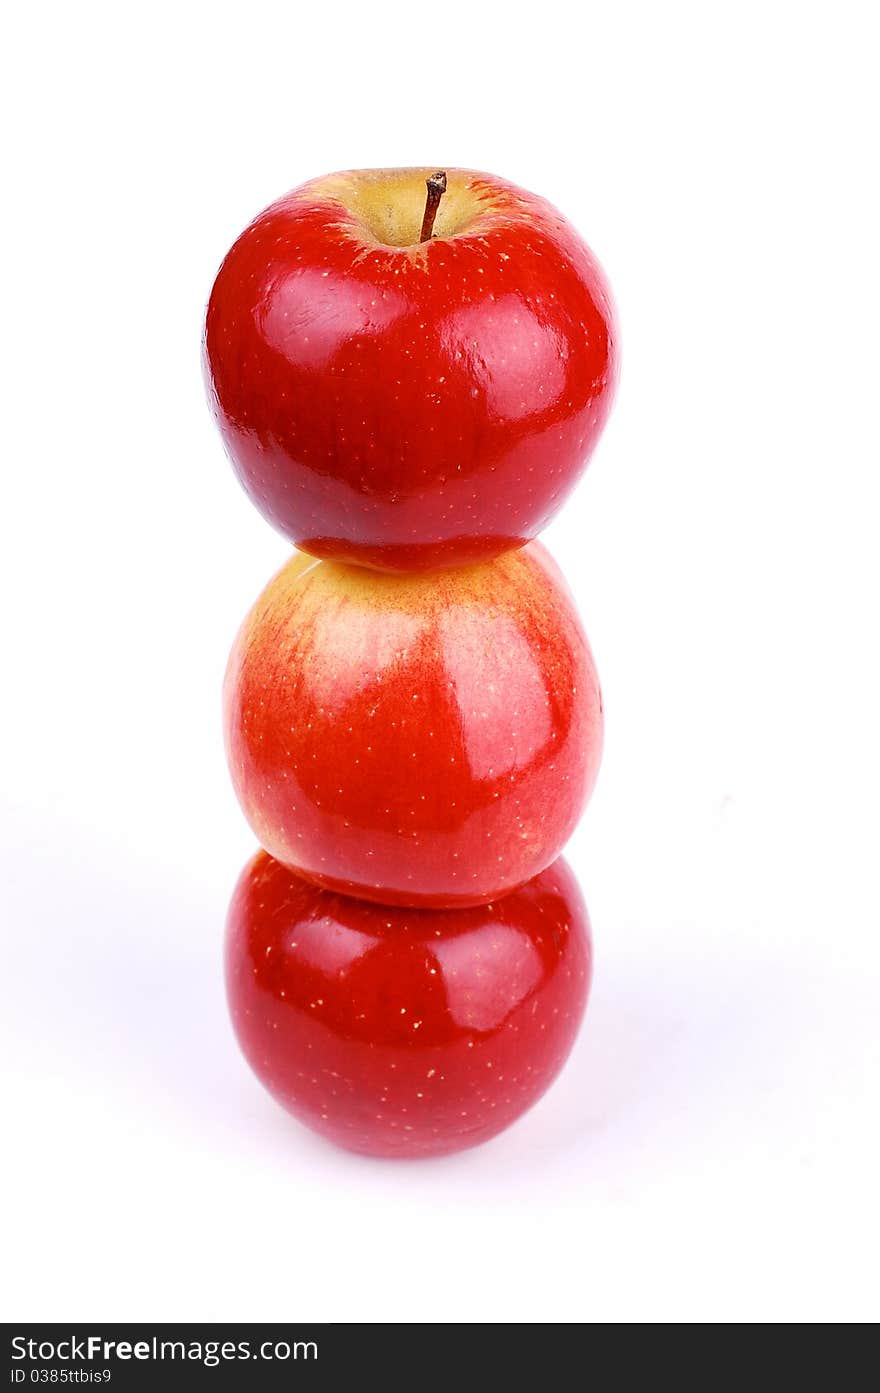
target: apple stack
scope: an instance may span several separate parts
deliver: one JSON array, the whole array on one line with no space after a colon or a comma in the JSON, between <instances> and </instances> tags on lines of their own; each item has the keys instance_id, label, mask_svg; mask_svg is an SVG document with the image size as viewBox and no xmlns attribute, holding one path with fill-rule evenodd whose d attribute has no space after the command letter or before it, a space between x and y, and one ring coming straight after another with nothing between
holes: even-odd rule
<instances>
[{"instance_id":1,"label":"apple stack","mask_svg":"<svg viewBox=\"0 0 880 1393\"><path fill-rule=\"evenodd\" d=\"M235 470L255 505L298 549L256 602L236 639L224 683L225 736L235 792L263 849L243 871L230 906L226 953L229 1004L241 1048L264 1085L300 1120L351 1150L390 1156L437 1155L481 1142L505 1128L541 1095L568 1056L585 1007L591 967L589 926L577 883L559 855L592 790L601 754L603 708L592 656L564 581L536 537L584 469L610 408L616 375L614 316L603 272L571 226L547 202L500 179L472 171L351 171L312 181L267 208L234 243L217 276L206 313L205 360L213 411Z\"/></svg>"}]
</instances>

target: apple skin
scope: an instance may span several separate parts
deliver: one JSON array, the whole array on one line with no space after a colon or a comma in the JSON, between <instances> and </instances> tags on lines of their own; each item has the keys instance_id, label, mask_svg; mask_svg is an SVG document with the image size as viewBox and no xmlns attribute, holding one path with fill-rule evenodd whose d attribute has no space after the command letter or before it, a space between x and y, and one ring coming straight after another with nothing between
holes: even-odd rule
<instances>
[{"instance_id":1,"label":"apple skin","mask_svg":"<svg viewBox=\"0 0 880 1393\"><path fill-rule=\"evenodd\" d=\"M295 555L262 593L237 635L224 684L225 741L234 788L257 839L278 861L325 888L386 904L447 907L486 903L522 885L556 859L579 818L595 780L601 756L603 726L600 687L589 646L561 576L542 545L534 543L480 565L424 575L395 576Z\"/></svg>"},{"instance_id":2,"label":"apple skin","mask_svg":"<svg viewBox=\"0 0 880 1393\"><path fill-rule=\"evenodd\" d=\"M453 1152L489 1140L536 1102L557 1075L572 1047L586 1006L593 956L587 913L575 878L562 860L497 904L453 911L386 909L309 886L261 850L246 867L233 894L228 916L225 953L227 993L234 1029L246 1059L269 1092L303 1123L347 1149L379 1156L420 1157Z\"/></svg>"},{"instance_id":3,"label":"apple skin","mask_svg":"<svg viewBox=\"0 0 880 1393\"><path fill-rule=\"evenodd\" d=\"M428 169L352 171L311 181L272 204L239 237L220 268L210 296L205 325L204 362L211 405L233 466L256 507L292 542L315 556L400 571L453 566L488 558L537 535L564 501L586 465L608 415L617 375L616 327L610 292L598 263L572 226L546 201L493 175L450 169L432 241L418 242Z\"/></svg>"}]
</instances>

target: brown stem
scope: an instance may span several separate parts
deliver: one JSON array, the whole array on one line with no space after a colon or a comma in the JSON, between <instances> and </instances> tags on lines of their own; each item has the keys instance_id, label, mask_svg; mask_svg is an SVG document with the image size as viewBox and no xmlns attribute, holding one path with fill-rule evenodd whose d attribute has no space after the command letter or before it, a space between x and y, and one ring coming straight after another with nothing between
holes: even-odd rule
<instances>
[{"instance_id":1,"label":"brown stem","mask_svg":"<svg viewBox=\"0 0 880 1393\"><path fill-rule=\"evenodd\" d=\"M427 193L426 204L420 234L420 242L425 242L431 239L434 223L441 199L447 188L447 177L445 171L437 171L426 180Z\"/></svg>"}]
</instances>

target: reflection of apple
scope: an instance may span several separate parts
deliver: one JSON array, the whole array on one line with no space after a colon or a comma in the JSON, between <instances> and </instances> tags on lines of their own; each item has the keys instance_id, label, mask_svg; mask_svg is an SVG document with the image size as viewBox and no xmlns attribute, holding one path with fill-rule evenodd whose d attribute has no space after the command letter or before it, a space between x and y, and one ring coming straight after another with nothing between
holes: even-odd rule
<instances>
[{"instance_id":1,"label":"reflection of apple","mask_svg":"<svg viewBox=\"0 0 880 1393\"><path fill-rule=\"evenodd\" d=\"M230 904L226 945L226 978L232 1019L243 1052L264 1086L302 1122L351 1150L400 1157L448 1153L485 1141L507 1126L539 1098L562 1067L576 1036L587 998L591 968L589 923L577 883L562 860L497 904L456 911L386 909L311 887L261 851L244 870Z\"/></svg>"},{"instance_id":2,"label":"reflection of apple","mask_svg":"<svg viewBox=\"0 0 880 1393\"><path fill-rule=\"evenodd\" d=\"M601 698L592 656L564 584L546 551L537 542L477 566L424 575L392 576L295 555L269 585L247 618L232 650L225 685L225 726L231 772L238 797L260 843L283 864L327 888L385 903L448 906L486 902L524 883L555 859L574 827L597 775L602 739Z\"/></svg>"},{"instance_id":3,"label":"reflection of apple","mask_svg":"<svg viewBox=\"0 0 880 1393\"><path fill-rule=\"evenodd\" d=\"M602 271L573 228L547 202L494 176L450 169L430 239L420 242L428 169L352 171L315 180L280 199L257 218L235 243L218 273L207 311L204 358L214 412L236 471L255 504L280 531L312 554L396 571L445 566L486 558L536 535L564 500L588 460L609 411L616 373L614 316Z\"/></svg>"}]
</instances>

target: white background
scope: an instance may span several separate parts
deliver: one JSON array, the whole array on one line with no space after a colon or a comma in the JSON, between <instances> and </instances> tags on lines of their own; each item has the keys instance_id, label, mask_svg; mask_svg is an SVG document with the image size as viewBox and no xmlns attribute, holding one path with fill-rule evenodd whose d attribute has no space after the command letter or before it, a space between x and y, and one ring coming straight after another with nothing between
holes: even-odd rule
<instances>
[{"instance_id":1,"label":"white background","mask_svg":"<svg viewBox=\"0 0 880 1393\"><path fill-rule=\"evenodd\" d=\"M878 1130L878 385L880 318L875 7L867 3L614 4L273 4L19 6L4 59L3 505L0 526L3 607L0 844L5 1102L3 1316L11 1318L682 1321L832 1321L876 1318ZM563 1078L527 1119L485 1148L435 1163L378 1163L339 1153L297 1126L265 1096L239 1056L226 1019L219 958L226 898L253 844L228 785L219 732L219 681L237 622L287 551L238 490L205 407L198 357L203 305L221 255L252 215L288 187L336 167L454 163L497 171L551 198L577 223L605 265L619 300L625 368L615 411L587 477L546 538L573 584L602 673L609 720L600 787L570 849L595 922L598 973L586 1027Z\"/></svg>"}]
</instances>

